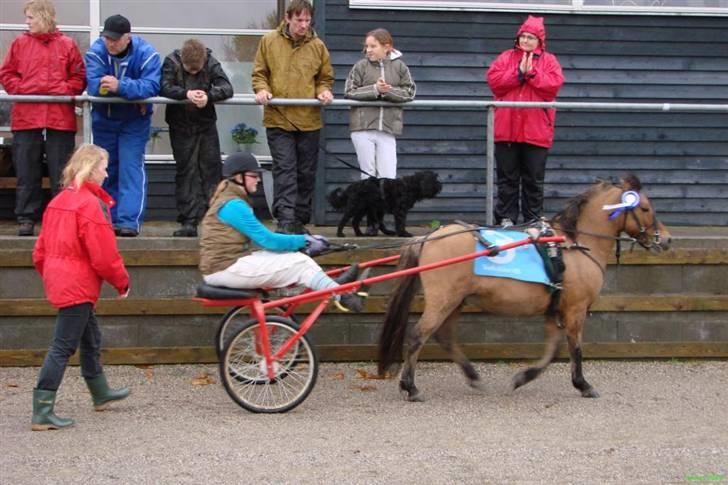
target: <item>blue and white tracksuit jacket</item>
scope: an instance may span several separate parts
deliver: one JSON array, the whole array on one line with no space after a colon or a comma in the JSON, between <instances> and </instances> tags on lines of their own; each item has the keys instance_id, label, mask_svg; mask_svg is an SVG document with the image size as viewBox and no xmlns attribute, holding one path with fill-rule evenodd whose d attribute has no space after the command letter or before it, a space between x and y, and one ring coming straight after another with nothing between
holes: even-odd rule
<instances>
[{"instance_id":1,"label":"blue and white tracksuit jacket","mask_svg":"<svg viewBox=\"0 0 728 485\"><path fill-rule=\"evenodd\" d=\"M112 220L115 228L127 228L139 231L142 223L146 202L147 182L144 166L144 150L150 134L151 117L153 110L153 104L111 104L93 103L92 126L94 142L109 152L108 178L103 185L106 190L117 203L111 210ZM161 68L160 56L153 46L138 36L133 35L126 56L121 58L109 54L101 37L95 41L85 55L88 95L99 96L100 79L107 75L114 75L119 81L119 90L115 95L128 100L142 99L159 95Z\"/></svg>"}]
</instances>

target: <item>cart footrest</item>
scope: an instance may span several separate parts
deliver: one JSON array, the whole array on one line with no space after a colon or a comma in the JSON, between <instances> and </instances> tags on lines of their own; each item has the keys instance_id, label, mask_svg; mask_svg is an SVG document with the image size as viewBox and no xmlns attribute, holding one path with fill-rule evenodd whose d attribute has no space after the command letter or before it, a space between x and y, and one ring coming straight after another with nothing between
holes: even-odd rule
<instances>
[{"instance_id":1,"label":"cart footrest","mask_svg":"<svg viewBox=\"0 0 728 485\"><path fill-rule=\"evenodd\" d=\"M263 296L263 292L259 290L241 289L225 287L215 286L202 283L197 286L196 291L196 297L213 300L234 300L259 298Z\"/></svg>"}]
</instances>

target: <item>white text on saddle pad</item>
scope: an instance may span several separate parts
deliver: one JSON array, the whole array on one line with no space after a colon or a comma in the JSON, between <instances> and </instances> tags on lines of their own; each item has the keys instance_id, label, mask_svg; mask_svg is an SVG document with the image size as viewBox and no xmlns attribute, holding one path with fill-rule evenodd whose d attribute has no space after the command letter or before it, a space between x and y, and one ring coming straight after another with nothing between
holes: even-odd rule
<instances>
[{"instance_id":1,"label":"white text on saddle pad","mask_svg":"<svg viewBox=\"0 0 728 485\"><path fill-rule=\"evenodd\" d=\"M550 281L545 271L543 261L535 247L531 244L526 244L504 251L493 257L482 257L474 259L474 275L509 278L523 281L539 283L549 285ZM484 229L480 232L484 239L498 246L528 239L526 234L519 231ZM481 251L486 248L480 243L476 242L476 251Z\"/></svg>"}]
</instances>

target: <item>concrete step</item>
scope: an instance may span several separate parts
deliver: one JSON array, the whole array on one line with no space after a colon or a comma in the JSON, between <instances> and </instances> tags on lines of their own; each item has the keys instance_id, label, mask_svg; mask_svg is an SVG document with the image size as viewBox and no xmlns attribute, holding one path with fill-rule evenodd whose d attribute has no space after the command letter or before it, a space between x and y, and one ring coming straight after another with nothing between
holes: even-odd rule
<instances>
[{"instance_id":1,"label":"concrete step","mask_svg":"<svg viewBox=\"0 0 728 485\"><path fill-rule=\"evenodd\" d=\"M613 256L607 269L603 293L623 293L646 294L657 292L682 293L724 293L727 275L728 248L679 248L662 254L652 254L642 250L622 254L619 266ZM197 267L199 256L197 248L160 247L153 249L122 249L121 252L130 273L132 293L135 297L149 298L190 297L201 280ZM0 249L0 266L3 276L0 280L0 298L42 298L44 294L41 280L32 265L32 250L26 249ZM325 268L340 267L356 261L368 261L397 253L390 250L367 249L359 251L336 253L316 258ZM388 294L396 283L396 279L376 284L371 291L376 294ZM375 269L375 275L393 272L396 268L393 263ZM114 291L105 285L103 296L114 297Z\"/></svg>"},{"instance_id":2,"label":"concrete step","mask_svg":"<svg viewBox=\"0 0 728 485\"><path fill-rule=\"evenodd\" d=\"M690 295L660 294L649 297L630 295L603 295L592 308L585 325L584 341L591 345L592 356L641 358L657 355L667 357L728 357L728 295ZM128 360L130 353L145 357L151 363L165 362L165 358L185 360L194 347L209 355L219 323L227 308L210 308L188 299L130 299L124 300L100 300L97 309L106 349L115 349ZM484 359L483 349L494 351L490 358L532 358L534 347L543 343L543 317L500 317L483 314L474 306L466 305L458 327L458 341L470 346L476 357ZM387 296L376 296L368 299L364 314L342 314L331 304L314 324L308 334L317 346L322 346L335 359L370 358L381 329L382 313L387 303ZM56 311L42 299L5 300L0 300L0 314L6 315L0 320L0 365L9 365L21 356L28 358L42 354L53 334ZM423 306L422 298L417 296L412 307L411 321L415 321ZM295 314L304 319L310 305L304 305ZM241 323L250 317L242 312L236 319Z\"/></svg>"}]
</instances>

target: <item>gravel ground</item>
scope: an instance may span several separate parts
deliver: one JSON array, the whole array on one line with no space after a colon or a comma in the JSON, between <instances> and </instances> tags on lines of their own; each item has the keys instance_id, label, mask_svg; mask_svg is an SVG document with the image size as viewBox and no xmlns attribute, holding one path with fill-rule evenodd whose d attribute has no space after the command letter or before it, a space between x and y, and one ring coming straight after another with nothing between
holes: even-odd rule
<instances>
[{"instance_id":1,"label":"gravel ground","mask_svg":"<svg viewBox=\"0 0 728 485\"><path fill-rule=\"evenodd\" d=\"M667 483L728 482L728 361L646 362L586 361L585 376L603 395L598 399L583 399L570 384L568 363L554 364L542 377L513 393L508 392L509 379L524 363L481 363L476 365L489 389L483 393L468 388L454 364L422 363L417 370L418 385L429 399L423 403L406 403L398 393L396 380L364 380L360 374L374 371L373 364L322 364L316 388L302 405L285 415L254 415L236 406L219 383L216 366L109 366L106 371L112 384L128 384L133 390L129 399L100 414L93 411L77 366L69 369L58 397L57 414L77 419L74 428L52 432L30 432L31 394L38 368L0 368L0 484L52 483L127 484L218 483Z\"/></svg>"}]
</instances>

